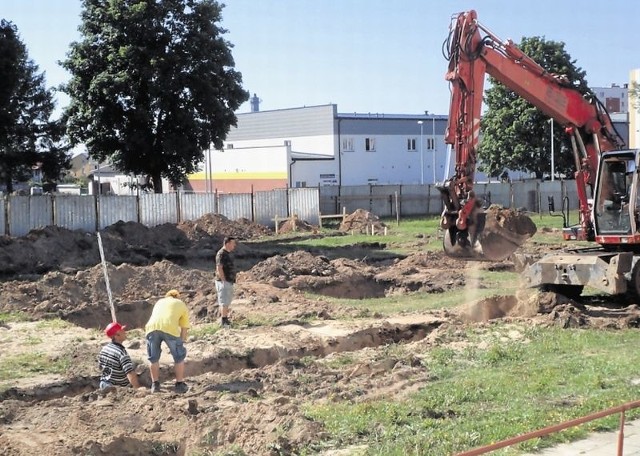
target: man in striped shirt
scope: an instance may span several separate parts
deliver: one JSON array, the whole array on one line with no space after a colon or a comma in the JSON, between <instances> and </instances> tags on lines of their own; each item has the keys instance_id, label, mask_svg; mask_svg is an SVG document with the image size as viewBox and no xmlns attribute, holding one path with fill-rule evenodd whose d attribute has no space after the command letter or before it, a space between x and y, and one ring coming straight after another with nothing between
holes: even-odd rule
<instances>
[{"instance_id":1,"label":"man in striped shirt","mask_svg":"<svg viewBox=\"0 0 640 456\"><path fill-rule=\"evenodd\" d=\"M98 357L98 361L101 372L100 381L100 390L115 386L129 386L130 383L135 389L140 387L138 376L135 372L133 364L125 348L122 344L126 338L126 326L123 326L116 322L112 322L105 328L105 334L111 338L111 342L105 345L101 350Z\"/></svg>"}]
</instances>

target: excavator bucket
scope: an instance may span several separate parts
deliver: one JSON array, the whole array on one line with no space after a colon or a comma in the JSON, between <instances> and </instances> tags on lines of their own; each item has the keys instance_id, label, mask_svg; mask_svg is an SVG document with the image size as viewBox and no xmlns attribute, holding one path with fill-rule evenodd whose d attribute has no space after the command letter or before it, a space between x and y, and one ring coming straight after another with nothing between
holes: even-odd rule
<instances>
[{"instance_id":1,"label":"excavator bucket","mask_svg":"<svg viewBox=\"0 0 640 456\"><path fill-rule=\"evenodd\" d=\"M459 231L454 227L446 229L444 239L444 250L448 256L475 260L494 261L500 261L506 259L528 239L536 233L537 228L530 218L521 212L496 206L492 206L486 210L478 209L472 219L467 231Z\"/></svg>"}]
</instances>

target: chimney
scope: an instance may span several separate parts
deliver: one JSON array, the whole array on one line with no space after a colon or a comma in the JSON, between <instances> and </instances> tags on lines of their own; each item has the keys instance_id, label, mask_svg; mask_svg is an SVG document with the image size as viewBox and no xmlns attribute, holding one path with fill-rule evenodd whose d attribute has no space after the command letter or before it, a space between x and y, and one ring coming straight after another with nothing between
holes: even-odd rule
<instances>
[{"instance_id":1,"label":"chimney","mask_svg":"<svg viewBox=\"0 0 640 456\"><path fill-rule=\"evenodd\" d=\"M254 92L253 98L252 96L250 100L251 108L251 112L259 112L259 105L261 100L259 99L255 93Z\"/></svg>"}]
</instances>

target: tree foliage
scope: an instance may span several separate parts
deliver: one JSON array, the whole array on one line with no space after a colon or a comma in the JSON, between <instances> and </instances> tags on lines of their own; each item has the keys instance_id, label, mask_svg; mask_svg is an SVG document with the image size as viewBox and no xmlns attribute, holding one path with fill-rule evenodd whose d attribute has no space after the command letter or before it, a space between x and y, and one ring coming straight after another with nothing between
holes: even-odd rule
<instances>
[{"instance_id":1,"label":"tree foliage","mask_svg":"<svg viewBox=\"0 0 640 456\"><path fill-rule=\"evenodd\" d=\"M181 184L187 175L196 171L210 145L220 149L231 126L238 122L234 112L250 95L241 88L242 75L235 70L230 43L222 38L226 31L219 26L222 7L214 0L83 0L81 41L73 43L63 65L73 76L63 89L72 99L67 111L68 131L74 142L84 142L90 155L100 161L108 160L120 171L146 176L151 181L156 192L162 192L161 177L167 177L173 186Z\"/></svg>"},{"instance_id":2,"label":"tree foliage","mask_svg":"<svg viewBox=\"0 0 640 456\"><path fill-rule=\"evenodd\" d=\"M482 136L478 151L478 156L481 163L480 168L492 176L497 176L507 169L535 173L537 178L550 174L551 148L551 125L547 116L527 101L494 79L490 78L491 85L485 92L486 111L482 119ZM554 74L566 76L569 83L583 93L590 92L585 77L586 73L581 69L565 50L563 42L548 41L540 37L524 37L518 47L547 71ZM575 163L570 152L570 139L564 134L562 126L554 121L553 126L554 153L555 159L554 167L557 174L571 175L575 170Z\"/></svg>"},{"instance_id":3,"label":"tree foliage","mask_svg":"<svg viewBox=\"0 0 640 456\"><path fill-rule=\"evenodd\" d=\"M640 114L640 85L637 81L632 81L630 85L629 92L630 97L632 109L635 109Z\"/></svg>"},{"instance_id":4,"label":"tree foliage","mask_svg":"<svg viewBox=\"0 0 640 456\"><path fill-rule=\"evenodd\" d=\"M69 158L66 153L68 149L64 141L64 131L59 121L50 121L54 106L52 91L46 88L44 73L38 73L38 66L28 58L27 49L20 39L16 26L3 18L0 22L0 96L0 181L4 183L8 192L12 193L14 181L23 182L31 178L33 165L47 163L46 178L54 182L65 169L69 168Z\"/></svg>"}]
</instances>

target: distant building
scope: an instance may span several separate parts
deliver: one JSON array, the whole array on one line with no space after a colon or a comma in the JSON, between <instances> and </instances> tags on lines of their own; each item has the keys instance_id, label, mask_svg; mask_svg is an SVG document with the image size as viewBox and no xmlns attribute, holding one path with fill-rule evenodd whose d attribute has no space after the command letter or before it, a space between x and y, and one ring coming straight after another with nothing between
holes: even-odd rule
<instances>
[{"instance_id":1,"label":"distant building","mask_svg":"<svg viewBox=\"0 0 640 456\"><path fill-rule=\"evenodd\" d=\"M95 160L89 157L90 156L86 153L81 153L75 156L71 160L71 167L68 174L76 178L85 178L89 176L97 167L99 163Z\"/></svg>"},{"instance_id":2,"label":"distant building","mask_svg":"<svg viewBox=\"0 0 640 456\"><path fill-rule=\"evenodd\" d=\"M593 87L592 90L597 97L606 108L609 113L629 113L629 98L628 83L625 83L621 85L612 83L610 87Z\"/></svg>"},{"instance_id":3,"label":"distant building","mask_svg":"<svg viewBox=\"0 0 640 456\"><path fill-rule=\"evenodd\" d=\"M447 155L443 137L446 124L446 116L429 115L349 114L338 113L336 104L237 114L239 124L229 132L222 150L205 151L205 160L199 172L190 176L186 188L197 191L243 192L291 187L312 187L322 185L399 184L431 183L443 180Z\"/></svg>"}]
</instances>

